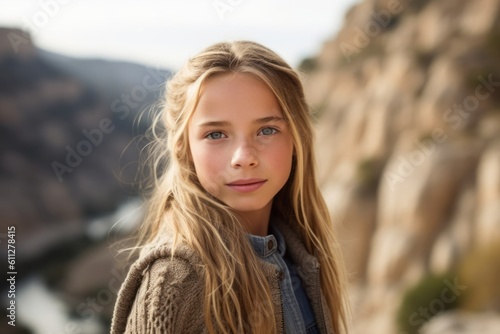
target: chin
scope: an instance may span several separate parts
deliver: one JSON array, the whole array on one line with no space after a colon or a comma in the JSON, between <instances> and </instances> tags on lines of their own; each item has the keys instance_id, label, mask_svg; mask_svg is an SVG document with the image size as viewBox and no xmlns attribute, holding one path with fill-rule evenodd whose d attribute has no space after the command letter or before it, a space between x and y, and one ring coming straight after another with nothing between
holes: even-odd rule
<instances>
[{"instance_id":1,"label":"chin","mask_svg":"<svg viewBox=\"0 0 500 334\"><path fill-rule=\"evenodd\" d=\"M235 203L227 202L227 205L232 209L238 212L243 213L248 213L257 212L265 209L269 202L255 203L251 205L248 204L247 200L246 203Z\"/></svg>"},{"instance_id":2,"label":"chin","mask_svg":"<svg viewBox=\"0 0 500 334\"><path fill-rule=\"evenodd\" d=\"M239 205L229 205L231 204L227 205L232 209L238 212L244 213L248 213L255 212L262 210L265 208L265 205L261 206L257 206Z\"/></svg>"}]
</instances>

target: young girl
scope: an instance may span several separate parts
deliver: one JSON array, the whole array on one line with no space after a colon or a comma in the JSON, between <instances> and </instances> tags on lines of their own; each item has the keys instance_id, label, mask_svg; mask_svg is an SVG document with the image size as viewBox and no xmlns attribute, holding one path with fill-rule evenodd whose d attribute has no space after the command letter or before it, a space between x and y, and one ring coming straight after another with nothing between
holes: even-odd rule
<instances>
[{"instance_id":1,"label":"young girl","mask_svg":"<svg viewBox=\"0 0 500 334\"><path fill-rule=\"evenodd\" d=\"M189 60L179 72L168 82L165 108L156 121L166 129L164 136L156 136L160 155L155 159L156 171L165 166L163 175L154 174L156 181L142 229L141 254L130 270L117 298L111 333L347 333L347 301L344 271L329 214L315 180L312 126L301 83L296 72L271 50L253 42L241 41L215 44Z\"/></svg>"}]
</instances>

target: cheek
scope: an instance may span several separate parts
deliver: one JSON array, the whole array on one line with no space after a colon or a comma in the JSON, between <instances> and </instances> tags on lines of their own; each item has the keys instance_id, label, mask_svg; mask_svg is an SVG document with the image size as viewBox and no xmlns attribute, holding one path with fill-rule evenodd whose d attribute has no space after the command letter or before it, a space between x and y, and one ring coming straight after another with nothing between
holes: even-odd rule
<instances>
[{"instance_id":1,"label":"cheek","mask_svg":"<svg viewBox=\"0 0 500 334\"><path fill-rule=\"evenodd\" d=\"M281 176L284 178L288 178L291 168L292 164L293 150L293 144L286 142L281 145L271 152L270 153L270 158L273 163L273 167L275 171L280 171Z\"/></svg>"},{"instance_id":2,"label":"cheek","mask_svg":"<svg viewBox=\"0 0 500 334\"><path fill-rule=\"evenodd\" d=\"M204 149L197 150L195 146L192 152L193 162L197 176L204 189L213 195L217 196L221 182L224 182L224 163L222 158L210 150Z\"/></svg>"},{"instance_id":3,"label":"cheek","mask_svg":"<svg viewBox=\"0 0 500 334\"><path fill-rule=\"evenodd\" d=\"M206 150L200 149L201 148L195 146L192 150L192 157L196 172L199 177L209 173L211 171L209 171L212 167L212 159L209 158L209 154L207 154Z\"/></svg>"}]
</instances>

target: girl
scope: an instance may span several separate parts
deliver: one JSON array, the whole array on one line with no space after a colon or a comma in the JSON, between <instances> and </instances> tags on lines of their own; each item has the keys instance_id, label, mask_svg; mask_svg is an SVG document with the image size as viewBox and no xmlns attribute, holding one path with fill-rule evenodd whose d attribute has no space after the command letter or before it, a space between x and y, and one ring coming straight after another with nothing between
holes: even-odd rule
<instances>
[{"instance_id":1,"label":"girl","mask_svg":"<svg viewBox=\"0 0 500 334\"><path fill-rule=\"evenodd\" d=\"M267 48L252 42L217 43L189 60L167 84L166 106L155 122L166 127L165 135L156 135L159 155L155 160L155 171L166 165L163 175L154 174L156 181L140 238L141 252L139 259L132 265L119 293L113 316L112 333L340 333L347 332L347 303L344 271L329 215L315 180L312 128L302 86L297 73L276 54Z\"/></svg>"}]
</instances>

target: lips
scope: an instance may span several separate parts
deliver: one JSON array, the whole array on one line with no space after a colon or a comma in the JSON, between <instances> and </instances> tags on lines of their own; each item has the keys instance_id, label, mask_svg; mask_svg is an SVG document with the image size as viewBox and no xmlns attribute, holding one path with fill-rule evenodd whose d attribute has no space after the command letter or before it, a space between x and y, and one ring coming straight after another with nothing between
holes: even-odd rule
<instances>
[{"instance_id":1,"label":"lips","mask_svg":"<svg viewBox=\"0 0 500 334\"><path fill-rule=\"evenodd\" d=\"M251 192L256 190L260 188L267 180L263 179L259 179L254 178L250 179L244 179L236 180L232 182L227 184L228 187L236 191L241 192Z\"/></svg>"}]
</instances>

